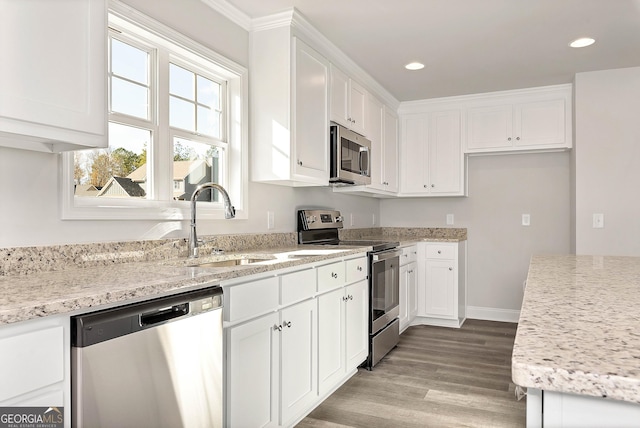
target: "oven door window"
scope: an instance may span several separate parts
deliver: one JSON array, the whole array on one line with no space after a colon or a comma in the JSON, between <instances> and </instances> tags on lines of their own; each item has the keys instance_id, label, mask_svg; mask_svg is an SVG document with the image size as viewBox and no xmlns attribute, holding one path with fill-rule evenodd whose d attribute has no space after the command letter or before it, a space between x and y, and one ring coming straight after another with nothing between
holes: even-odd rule
<instances>
[{"instance_id":1,"label":"oven door window","mask_svg":"<svg viewBox=\"0 0 640 428\"><path fill-rule=\"evenodd\" d=\"M399 257L392 258L378 261L373 263L372 268L373 281L372 282L372 320L374 321L390 311L399 305Z\"/></svg>"}]
</instances>

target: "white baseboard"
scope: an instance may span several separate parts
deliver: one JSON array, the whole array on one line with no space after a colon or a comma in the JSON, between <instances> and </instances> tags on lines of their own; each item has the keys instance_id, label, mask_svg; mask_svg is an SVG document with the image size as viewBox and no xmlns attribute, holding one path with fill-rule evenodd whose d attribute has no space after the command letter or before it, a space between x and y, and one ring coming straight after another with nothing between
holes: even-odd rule
<instances>
[{"instance_id":1,"label":"white baseboard","mask_svg":"<svg viewBox=\"0 0 640 428\"><path fill-rule=\"evenodd\" d=\"M468 306L466 309L467 313L466 314L468 319L473 319L506 322L512 322L516 323L519 321L520 311L518 310L510 310L495 308Z\"/></svg>"}]
</instances>

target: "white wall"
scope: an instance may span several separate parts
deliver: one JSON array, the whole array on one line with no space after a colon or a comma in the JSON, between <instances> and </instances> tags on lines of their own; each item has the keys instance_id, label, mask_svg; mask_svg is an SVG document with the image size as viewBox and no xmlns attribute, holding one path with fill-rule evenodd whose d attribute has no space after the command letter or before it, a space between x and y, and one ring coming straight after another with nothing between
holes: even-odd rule
<instances>
[{"instance_id":1,"label":"white wall","mask_svg":"<svg viewBox=\"0 0 640 428\"><path fill-rule=\"evenodd\" d=\"M61 221L58 190L59 168L59 155L4 148L0 148L0 198L2 202L0 210L0 247L11 247L76 243L139 240L188 237L188 221ZM355 213L356 227L370 227L363 222L374 214L379 218L378 200L346 196L333 193L330 188L307 189L295 189L255 183L249 183L249 218L245 220L238 219L213 221L198 220L199 235L238 233L262 233L271 232L267 228L267 211L275 212L275 232L294 232L296 228L295 209L302 207L319 206L340 209L346 214ZM248 66L248 33L216 12L199 0L124 0L126 4L175 29L242 65Z\"/></svg>"},{"instance_id":2,"label":"white wall","mask_svg":"<svg viewBox=\"0 0 640 428\"><path fill-rule=\"evenodd\" d=\"M575 171L574 175L575 199L575 250L577 254L621 255L640 256L640 200L637 187L640 182L640 67L575 74L575 144L574 155ZM593 213L604 213L604 228L595 230L592 226Z\"/></svg>"},{"instance_id":3,"label":"white wall","mask_svg":"<svg viewBox=\"0 0 640 428\"><path fill-rule=\"evenodd\" d=\"M454 214L455 226L468 228L468 301L470 312L484 310L491 312L498 318L504 310L507 318L520 310L523 293L522 284L526 278L530 257L534 254L567 254L570 248L569 228L570 214L569 191L569 153L524 154L469 157L468 163L469 196L465 198L420 198L382 201L380 210L382 226L413 226L427 227L446 226L446 214ZM521 226L521 216L524 212L531 215L531 227Z\"/></svg>"}]
</instances>

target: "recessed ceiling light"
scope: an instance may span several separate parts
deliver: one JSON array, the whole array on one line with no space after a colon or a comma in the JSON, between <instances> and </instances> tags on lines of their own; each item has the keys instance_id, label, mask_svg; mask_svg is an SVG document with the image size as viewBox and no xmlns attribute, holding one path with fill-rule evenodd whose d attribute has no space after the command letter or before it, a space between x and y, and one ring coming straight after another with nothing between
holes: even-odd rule
<instances>
[{"instance_id":1,"label":"recessed ceiling light","mask_svg":"<svg viewBox=\"0 0 640 428\"><path fill-rule=\"evenodd\" d=\"M411 62L413 63L406 64L405 67L408 70L419 70L424 68L425 67L424 64L417 62Z\"/></svg>"},{"instance_id":2,"label":"recessed ceiling light","mask_svg":"<svg viewBox=\"0 0 640 428\"><path fill-rule=\"evenodd\" d=\"M571 47L576 48L580 48L592 45L596 41L592 38L586 37L582 38L580 38L573 41L568 45Z\"/></svg>"}]
</instances>

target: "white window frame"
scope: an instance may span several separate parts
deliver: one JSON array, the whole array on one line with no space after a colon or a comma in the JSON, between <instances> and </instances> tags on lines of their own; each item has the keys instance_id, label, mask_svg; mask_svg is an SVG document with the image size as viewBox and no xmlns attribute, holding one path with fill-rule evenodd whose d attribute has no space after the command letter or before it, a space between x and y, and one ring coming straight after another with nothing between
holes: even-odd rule
<instances>
[{"instance_id":1,"label":"white window frame","mask_svg":"<svg viewBox=\"0 0 640 428\"><path fill-rule=\"evenodd\" d=\"M247 219L248 213L248 73L246 68L195 42L187 37L118 1L109 2L109 25L133 33L142 29L154 44L160 45L169 43L175 48L171 52L169 60L175 58L176 64L187 63L200 65L205 69L212 62L216 66L212 73L226 80L226 121L223 125L227 136L227 146L225 150L227 162L224 168L226 188L236 209L236 218ZM151 193L151 199L137 199L83 198L74 196L74 152L69 152L61 154L61 169L60 185L62 220L185 220L190 218L190 206L188 201L172 201L173 182L171 141L161 144L152 144L147 150L157 150L152 157L153 161L147 166L149 182L160 180L172 184L163 187L160 195ZM221 202L198 203L198 218L203 219L224 219L224 210ZM172 128L166 123L155 122L158 127L164 127L163 133L172 140L176 136L198 142L198 135ZM153 132L152 138L156 134L148 122L141 120L141 125ZM118 114L112 114L107 120L118 122ZM168 87L168 82L157 82L151 81L153 85L164 84ZM158 102L161 108L163 102L152 98L150 102Z\"/></svg>"}]
</instances>

